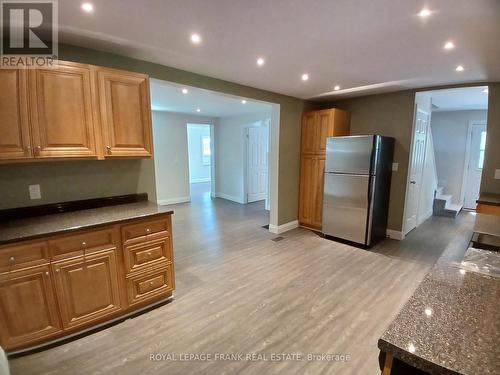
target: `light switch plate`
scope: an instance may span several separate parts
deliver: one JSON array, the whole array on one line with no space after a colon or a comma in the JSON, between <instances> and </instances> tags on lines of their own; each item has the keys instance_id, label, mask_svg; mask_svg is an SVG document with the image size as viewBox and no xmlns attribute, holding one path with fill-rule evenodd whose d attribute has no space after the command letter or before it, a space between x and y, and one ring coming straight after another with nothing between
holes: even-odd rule
<instances>
[{"instance_id":1,"label":"light switch plate","mask_svg":"<svg viewBox=\"0 0 500 375\"><path fill-rule=\"evenodd\" d=\"M392 163L392 171L398 171L399 163Z\"/></svg>"},{"instance_id":2,"label":"light switch plate","mask_svg":"<svg viewBox=\"0 0 500 375\"><path fill-rule=\"evenodd\" d=\"M38 184L34 185L29 185L29 191L30 199L32 200L41 199L41 196L40 185Z\"/></svg>"},{"instance_id":3,"label":"light switch plate","mask_svg":"<svg viewBox=\"0 0 500 375\"><path fill-rule=\"evenodd\" d=\"M496 169L495 171L494 178L496 179L500 179L500 169Z\"/></svg>"}]
</instances>

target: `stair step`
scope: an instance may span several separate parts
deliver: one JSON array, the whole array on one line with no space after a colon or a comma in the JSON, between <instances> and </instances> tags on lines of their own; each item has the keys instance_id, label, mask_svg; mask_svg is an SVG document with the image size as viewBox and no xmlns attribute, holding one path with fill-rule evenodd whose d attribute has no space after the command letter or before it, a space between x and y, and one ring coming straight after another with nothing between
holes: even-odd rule
<instances>
[{"instance_id":1,"label":"stair step","mask_svg":"<svg viewBox=\"0 0 500 375\"><path fill-rule=\"evenodd\" d=\"M435 199L442 200L448 202L451 200L452 196L453 195L445 194L438 194L440 195L436 195Z\"/></svg>"},{"instance_id":2,"label":"stair step","mask_svg":"<svg viewBox=\"0 0 500 375\"><path fill-rule=\"evenodd\" d=\"M445 209L448 210L459 212L462 209L463 205L450 203L445 206Z\"/></svg>"}]
</instances>

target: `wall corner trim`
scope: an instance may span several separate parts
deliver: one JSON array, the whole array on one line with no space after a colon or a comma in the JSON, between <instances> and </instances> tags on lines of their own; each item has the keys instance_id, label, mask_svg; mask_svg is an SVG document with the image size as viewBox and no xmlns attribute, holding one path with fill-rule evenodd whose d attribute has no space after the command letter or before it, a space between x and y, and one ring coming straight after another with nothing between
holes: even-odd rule
<instances>
[{"instance_id":1,"label":"wall corner trim","mask_svg":"<svg viewBox=\"0 0 500 375\"><path fill-rule=\"evenodd\" d=\"M276 226L271 224L269 226L269 231L272 233L276 234L280 234L291 230L297 228L299 225L298 219L281 225Z\"/></svg>"},{"instance_id":2,"label":"wall corner trim","mask_svg":"<svg viewBox=\"0 0 500 375\"><path fill-rule=\"evenodd\" d=\"M175 204L182 203L190 202L190 197L188 196L184 196L186 197L180 197L165 199L159 199L157 202L158 205L171 205Z\"/></svg>"},{"instance_id":3,"label":"wall corner trim","mask_svg":"<svg viewBox=\"0 0 500 375\"><path fill-rule=\"evenodd\" d=\"M387 237L391 239L398 240L404 240L405 236L403 233L403 232L390 229L387 229L386 232Z\"/></svg>"}]
</instances>

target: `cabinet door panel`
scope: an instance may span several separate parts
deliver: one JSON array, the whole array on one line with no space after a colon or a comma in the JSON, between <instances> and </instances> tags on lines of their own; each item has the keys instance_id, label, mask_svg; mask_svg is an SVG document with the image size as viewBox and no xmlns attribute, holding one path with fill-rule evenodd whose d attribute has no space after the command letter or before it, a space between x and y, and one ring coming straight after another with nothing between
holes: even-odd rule
<instances>
[{"instance_id":1,"label":"cabinet door panel","mask_svg":"<svg viewBox=\"0 0 500 375\"><path fill-rule=\"evenodd\" d=\"M313 220L312 217L312 211L314 202L315 180L316 173L315 172L316 158L313 156L303 156L301 159L300 184L299 218L300 223L304 225L312 225Z\"/></svg>"},{"instance_id":2,"label":"cabinet door panel","mask_svg":"<svg viewBox=\"0 0 500 375\"><path fill-rule=\"evenodd\" d=\"M301 132L301 152L304 154L309 154L315 152L318 127L317 129L317 115L313 112L309 113L305 113L303 116Z\"/></svg>"},{"instance_id":3,"label":"cabinet door panel","mask_svg":"<svg viewBox=\"0 0 500 375\"><path fill-rule=\"evenodd\" d=\"M0 274L0 333L1 345L8 349L14 347L20 346L34 342L39 339L48 337L61 331L61 326L52 285L49 266L46 265L13 272Z\"/></svg>"},{"instance_id":4,"label":"cabinet door panel","mask_svg":"<svg viewBox=\"0 0 500 375\"><path fill-rule=\"evenodd\" d=\"M28 120L27 91L27 85L26 70L20 70L0 69L0 160L5 159L17 159L32 158L30 132Z\"/></svg>"},{"instance_id":5,"label":"cabinet door panel","mask_svg":"<svg viewBox=\"0 0 500 375\"><path fill-rule=\"evenodd\" d=\"M53 264L57 297L61 311L62 322L65 329L83 325L119 311L121 307L119 294L117 260L116 250L112 249L89 255L85 257L80 257L58 262Z\"/></svg>"},{"instance_id":6,"label":"cabinet door panel","mask_svg":"<svg viewBox=\"0 0 500 375\"><path fill-rule=\"evenodd\" d=\"M50 69L33 69L30 73L30 85L33 128L33 140L36 157L92 157L96 155L94 123L92 109L91 68L85 65L76 64L67 66L62 64Z\"/></svg>"},{"instance_id":7,"label":"cabinet door panel","mask_svg":"<svg viewBox=\"0 0 500 375\"><path fill-rule=\"evenodd\" d=\"M313 227L320 229L322 227L323 205L324 178L325 162L325 158L319 157L316 159L315 170L315 179L317 182L315 188L314 199L312 218L312 223Z\"/></svg>"},{"instance_id":8,"label":"cabinet door panel","mask_svg":"<svg viewBox=\"0 0 500 375\"><path fill-rule=\"evenodd\" d=\"M103 128L106 151L105 152L106 157L121 156L133 156L148 157L152 156L152 143L151 120L148 77L144 75L103 69L98 69L98 80L101 120Z\"/></svg>"},{"instance_id":9,"label":"cabinet door panel","mask_svg":"<svg viewBox=\"0 0 500 375\"><path fill-rule=\"evenodd\" d=\"M317 137L315 140L315 153L326 154L326 141L327 137L333 136L333 116L334 112L331 110L324 111L319 111L317 118Z\"/></svg>"}]
</instances>

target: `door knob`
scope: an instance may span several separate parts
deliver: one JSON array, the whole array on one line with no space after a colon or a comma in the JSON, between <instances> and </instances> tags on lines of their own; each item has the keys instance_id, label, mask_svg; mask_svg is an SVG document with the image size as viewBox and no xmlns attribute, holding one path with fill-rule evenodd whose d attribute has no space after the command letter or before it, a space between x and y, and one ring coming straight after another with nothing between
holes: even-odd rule
<instances>
[{"instance_id":1,"label":"door knob","mask_svg":"<svg viewBox=\"0 0 500 375\"><path fill-rule=\"evenodd\" d=\"M416 184L416 181L412 181L414 180L410 181L411 184Z\"/></svg>"}]
</instances>

